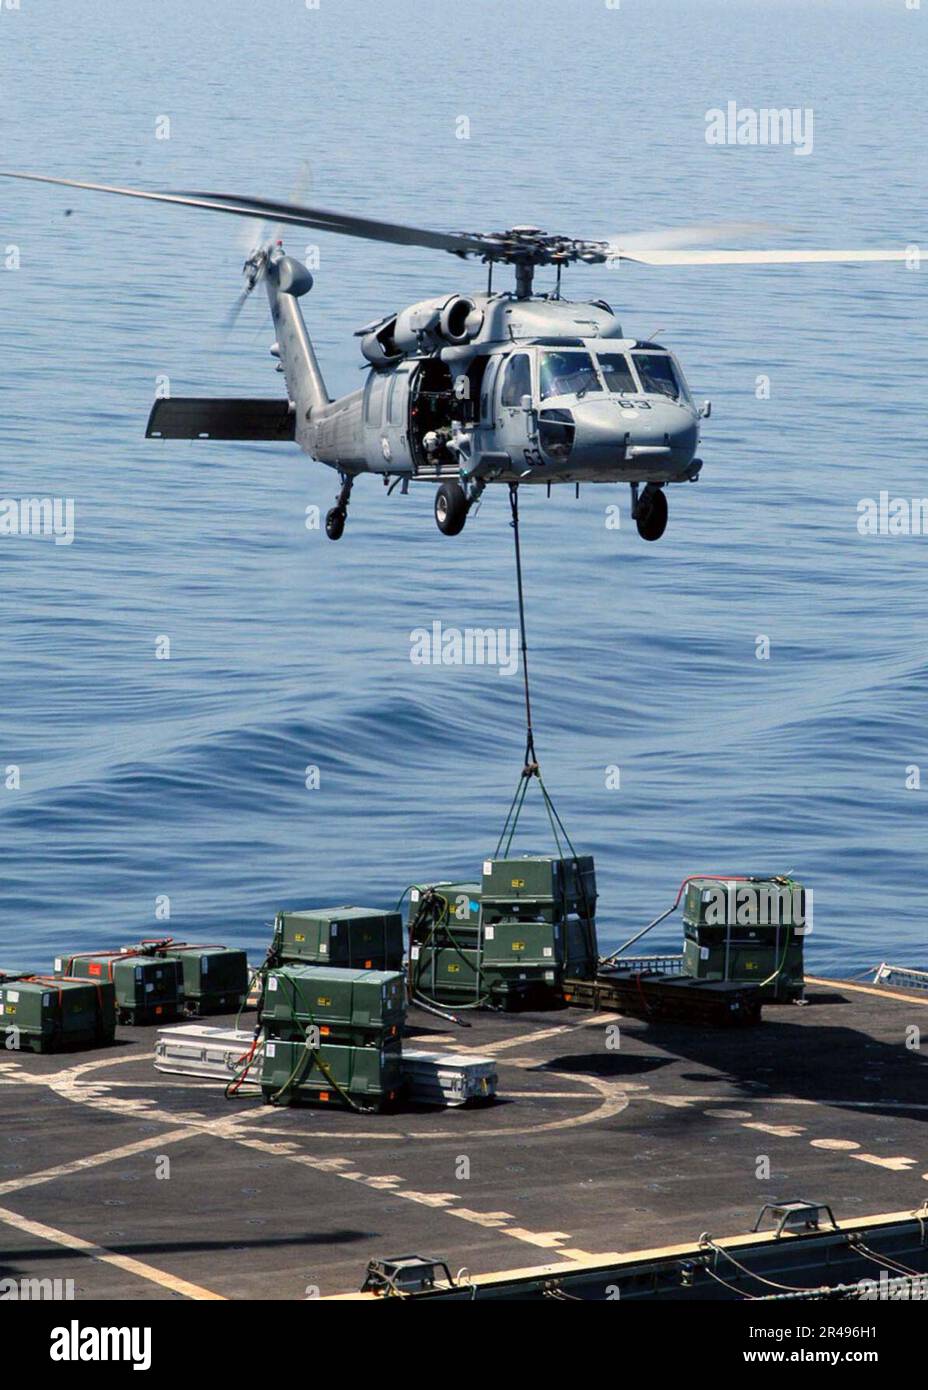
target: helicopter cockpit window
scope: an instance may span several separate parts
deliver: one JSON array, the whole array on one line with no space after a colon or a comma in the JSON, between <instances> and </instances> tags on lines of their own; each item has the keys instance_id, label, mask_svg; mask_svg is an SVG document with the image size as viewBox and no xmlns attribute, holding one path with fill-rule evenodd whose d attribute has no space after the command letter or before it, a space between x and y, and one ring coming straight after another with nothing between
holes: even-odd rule
<instances>
[{"instance_id":1,"label":"helicopter cockpit window","mask_svg":"<svg viewBox=\"0 0 928 1390\"><path fill-rule=\"evenodd\" d=\"M634 359L641 381L642 389L645 394L662 394L676 400L683 394L674 366L669 356L650 353L633 353Z\"/></svg>"},{"instance_id":2,"label":"helicopter cockpit window","mask_svg":"<svg viewBox=\"0 0 928 1390\"><path fill-rule=\"evenodd\" d=\"M629 361L623 353L605 353L599 352L597 356L600 368L608 391L622 394L635 393L639 390L634 379Z\"/></svg>"},{"instance_id":3,"label":"helicopter cockpit window","mask_svg":"<svg viewBox=\"0 0 928 1390\"><path fill-rule=\"evenodd\" d=\"M507 363L500 396L500 404L505 407L519 407L524 396L532 394L530 357L524 353L519 353L510 357Z\"/></svg>"},{"instance_id":4,"label":"helicopter cockpit window","mask_svg":"<svg viewBox=\"0 0 928 1390\"><path fill-rule=\"evenodd\" d=\"M540 376L542 400L558 396L576 395L580 397L591 391L601 391L602 387L590 354L579 351L547 351L542 354Z\"/></svg>"}]
</instances>

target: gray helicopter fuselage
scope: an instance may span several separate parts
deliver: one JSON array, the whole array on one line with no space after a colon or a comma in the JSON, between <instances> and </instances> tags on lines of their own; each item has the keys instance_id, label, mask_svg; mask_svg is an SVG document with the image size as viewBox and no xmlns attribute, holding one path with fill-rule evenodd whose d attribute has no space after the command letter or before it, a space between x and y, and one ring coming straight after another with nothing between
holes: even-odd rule
<instances>
[{"instance_id":1,"label":"gray helicopter fuselage","mask_svg":"<svg viewBox=\"0 0 928 1390\"><path fill-rule=\"evenodd\" d=\"M285 365L295 354L302 360L289 392L297 407L297 441L314 458L348 474L370 472L403 478L435 481L459 475L501 482L675 482L695 476L693 466L699 439L699 414L690 397L678 361L661 346L624 337L621 324L607 304L504 294L444 295L361 330L362 350L371 364L364 387L332 402L298 400L295 393L311 368L296 327L287 351L278 331L278 348ZM292 296L282 294L288 316L300 312Z\"/></svg>"},{"instance_id":2,"label":"gray helicopter fuselage","mask_svg":"<svg viewBox=\"0 0 928 1390\"><path fill-rule=\"evenodd\" d=\"M572 303L560 298L561 273L570 266L629 262L657 266L750 266L911 261L912 245L850 250L805 248L731 249L688 248L696 232L715 240L724 228L682 228L603 241L572 237L523 223L496 232L443 232L352 213L265 198L209 191L164 192L0 169L6 177L180 206L397 245L422 247L482 261L490 270L502 263L514 270L515 293L451 294L414 304L359 331L361 350L371 367L363 387L335 401L329 398L298 301L313 285L308 267L285 253L281 239L256 246L243 265L246 282L235 313L260 280L265 283L277 336L273 349L287 383L286 399L158 397L148 417L148 438L296 442L303 451L339 472L341 487L324 525L332 541L343 534L354 478L367 471L406 485L412 480L436 481L435 520L444 535L458 535L489 483L509 483L513 500L519 483L626 482L631 485L631 514L644 541L659 540L667 524L666 484L697 479L700 423L711 407L695 408L677 359L660 344L629 339L606 302ZM557 292L534 295L534 275L540 267L557 267ZM743 233L745 223L728 223L724 233Z\"/></svg>"}]
</instances>

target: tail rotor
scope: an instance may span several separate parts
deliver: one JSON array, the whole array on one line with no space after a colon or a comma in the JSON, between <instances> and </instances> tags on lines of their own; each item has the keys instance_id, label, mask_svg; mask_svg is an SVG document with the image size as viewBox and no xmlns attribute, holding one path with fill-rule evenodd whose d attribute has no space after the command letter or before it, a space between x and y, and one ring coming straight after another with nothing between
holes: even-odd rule
<instances>
[{"instance_id":1,"label":"tail rotor","mask_svg":"<svg viewBox=\"0 0 928 1390\"><path fill-rule=\"evenodd\" d=\"M244 288L236 299L226 319L225 325L228 330L234 328L244 305L253 290L265 278L271 247L271 243L252 251L245 261L242 269L246 279Z\"/></svg>"},{"instance_id":2,"label":"tail rotor","mask_svg":"<svg viewBox=\"0 0 928 1390\"><path fill-rule=\"evenodd\" d=\"M252 224L257 230L257 235L251 234L244 240L244 248L248 251L242 270L246 278L245 286L235 301L226 319L226 326L229 330L234 327L249 296L266 275L268 262L273 247L280 241L284 228L284 223L275 224L266 218ZM302 201L308 194L311 182L311 168L309 160L303 160L292 192L292 202Z\"/></svg>"}]
</instances>

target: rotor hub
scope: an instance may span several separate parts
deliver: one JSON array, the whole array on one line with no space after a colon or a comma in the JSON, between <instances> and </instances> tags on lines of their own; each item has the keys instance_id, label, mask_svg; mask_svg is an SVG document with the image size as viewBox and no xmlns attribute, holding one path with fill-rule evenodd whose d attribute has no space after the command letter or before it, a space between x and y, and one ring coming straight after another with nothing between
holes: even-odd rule
<instances>
[{"instance_id":1,"label":"rotor hub","mask_svg":"<svg viewBox=\"0 0 928 1390\"><path fill-rule=\"evenodd\" d=\"M605 262L609 258L610 248L608 242L580 240L550 233L531 225L519 225L499 233L467 233L468 239L477 244L472 254L480 255L484 263L502 263L514 265L516 275L516 297L522 300L532 295L535 267L555 264L559 270L565 265L578 261L592 264Z\"/></svg>"},{"instance_id":2,"label":"rotor hub","mask_svg":"<svg viewBox=\"0 0 928 1390\"><path fill-rule=\"evenodd\" d=\"M603 263L609 258L609 243L602 241L586 241L548 233L534 226L520 225L498 233L467 233L468 237L479 243L482 260L514 264L525 264L533 266L552 264L565 264L576 261L591 263Z\"/></svg>"}]
</instances>

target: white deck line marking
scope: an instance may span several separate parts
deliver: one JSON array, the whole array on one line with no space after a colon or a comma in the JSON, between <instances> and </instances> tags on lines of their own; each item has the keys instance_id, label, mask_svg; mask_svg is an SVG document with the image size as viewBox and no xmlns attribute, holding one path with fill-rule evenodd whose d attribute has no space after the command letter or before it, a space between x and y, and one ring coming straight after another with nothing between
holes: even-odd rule
<instances>
[{"instance_id":1,"label":"white deck line marking","mask_svg":"<svg viewBox=\"0 0 928 1390\"><path fill-rule=\"evenodd\" d=\"M548 1100L556 1099L589 1101L589 1096L581 1091L566 1092L562 1091L515 1091L507 1088L503 1094L503 1098L511 1099Z\"/></svg>"},{"instance_id":2,"label":"white deck line marking","mask_svg":"<svg viewBox=\"0 0 928 1390\"><path fill-rule=\"evenodd\" d=\"M455 1214L463 1220L469 1221L486 1229L497 1229L516 1219L512 1214L503 1211L482 1213L465 1208L457 1208Z\"/></svg>"},{"instance_id":3,"label":"white deck line marking","mask_svg":"<svg viewBox=\"0 0 928 1390\"><path fill-rule=\"evenodd\" d=\"M558 1232L545 1232L535 1233L523 1228L511 1227L501 1229L501 1233L542 1248L555 1249L564 1242L571 1239L570 1233Z\"/></svg>"},{"instance_id":4,"label":"white deck line marking","mask_svg":"<svg viewBox=\"0 0 928 1390\"><path fill-rule=\"evenodd\" d=\"M498 1040L481 1047L459 1047L455 1051L468 1055L481 1055L494 1056L499 1052L517 1047L534 1045L537 1041L546 1040L556 1036L569 1034L575 1030L565 1025L523 1034L510 1038Z\"/></svg>"},{"instance_id":5,"label":"white deck line marking","mask_svg":"<svg viewBox=\"0 0 928 1390\"><path fill-rule=\"evenodd\" d=\"M880 998L889 998L908 1003L928 1005L928 997L920 997L914 994L904 994L882 988L853 983L846 981L806 976L806 983L826 986L842 990L846 990L873 995Z\"/></svg>"},{"instance_id":6,"label":"white deck line marking","mask_svg":"<svg viewBox=\"0 0 928 1390\"><path fill-rule=\"evenodd\" d=\"M892 1171L905 1171L917 1165L917 1160L902 1156L886 1157L865 1153L854 1153L847 1155L852 1159L888 1169Z\"/></svg>"},{"instance_id":7,"label":"white deck line marking","mask_svg":"<svg viewBox=\"0 0 928 1390\"><path fill-rule=\"evenodd\" d=\"M254 1123L262 1112L277 1113L270 1107L249 1111L238 1111L227 1117L209 1120L194 1112L182 1113L161 1110L153 1099L136 1112L133 1104L105 1094L106 1082L83 1084L79 1077L88 1071L132 1059L99 1059L61 1073L20 1073L18 1084L45 1085L63 1099L121 1117L137 1113L149 1123L161 1122L171 1129L181 1123L189 1123L195 1133L235 1138ZM574 1083L598 1093L601 1102L582 1115L569 1115L559 1119L491 1129L393 1130L388 1132L324 1131L310 1138L341 1142L368 1137L386 1141L407 1140L426 1142L438 1140L521 1136L589 1124L619 1114L627 1107L633 1087L592 1076L574 1076L551 1071L547 1078ZM507 1065L522 1066L525 1059L511 1059ZM303 1137L299 1131L293 1137Z\"/></svg>"},{"instance_id":8,"label":"white deck line marking","mask_svg":"<svg viewBox=\"0 0 928 1390\"><path fill-rule=\"evenodd\" d=\"M98 1166L132 1156L192 1137L195 1132L189 1128L171 1131L106 1151L84 1157L0 1183L0 1196L64 1177Z\"/></svg>"},{"instance_id":9,"label":"white deck line marking","mask_svg":"<svg viewBox=\"0 0 928 1390\"><path fill-rule=\"evenodd\" d=\"M594 1015L573 1025L560 1025L546 1029L537 1030L494 1042L481 1047L456 1047L458 1053L482 1055L495 1055L501 1051L536 1043L556 1036L573 1034L579 1030L597 1026L603 1026L607 1022L612 1022L619 1016L614 1011Z\"/></svg>"},{"instance_id":10,"label":"white deck line marking","mask_svg":"<svg viewBox=\"0 0 928 1390\"><path fill-rule=\"evenodd\" d=\"M199 1301L225 1301L225 1296L177 1277L130 1257L121 1255L77 1236L42 1223L30 1220L13 1211L0 1207L0 1220L15 1229L130 1273L185 1297Z\"/></svg>"},{"instance_id":11,"label":"white deck line marking","mask_svg":"<svg viewBox=\"0 0 928 1390\"><path fill-rule=\"evenodd\" d=\"M742 1128L750 1129L770 1134L776 1137L798 1137L805 1132L805 1127L797 1125L773 1125L763 1122L753 1121L742 1124Z\"/></svg>"},{"instance_id":12,"label":"white deck line marking","mask_svg":"<svg viewBox=\"0 0 928 1390\"><path fill-rule=\"evenodd\" d=\"M854 1101L826 1098L814 1099L786 1096L762 1096L752 1095L743 1099L747 1103L755 1106L774 1105L790 1105L819 1108L878 1110L887 1109L921 1111L928 1110L928 1103L884 1100L872 1101ZM630 1094L628 1098L673 1107L680 1107L706 1103L725 1099L706 1095L662 1095L649 1091L643 1094ZM729 1100L740 1099L731 1096Z\"/></svg>"}]
</instances>

